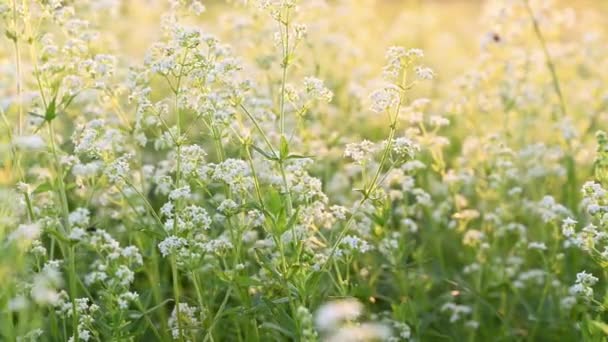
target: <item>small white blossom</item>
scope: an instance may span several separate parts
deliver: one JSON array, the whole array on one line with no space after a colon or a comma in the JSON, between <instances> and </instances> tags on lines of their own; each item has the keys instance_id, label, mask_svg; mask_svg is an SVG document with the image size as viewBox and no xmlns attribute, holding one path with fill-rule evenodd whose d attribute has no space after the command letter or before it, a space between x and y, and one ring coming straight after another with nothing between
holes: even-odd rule
<instances>
[{"instance_id":1,"label":"small white blossom","mask_svg":"<svg viewBox=\"0 0 608 342\"><path fill-rule=\"evenodd\" d=\"M362 314L363 306L360 302L355 299L349 298L351 299L346 299L338 300L323 304L315 313L315 323L318 329L322 331L333 329L343 322L356 319Z\"/></svg>"}]
</instances>

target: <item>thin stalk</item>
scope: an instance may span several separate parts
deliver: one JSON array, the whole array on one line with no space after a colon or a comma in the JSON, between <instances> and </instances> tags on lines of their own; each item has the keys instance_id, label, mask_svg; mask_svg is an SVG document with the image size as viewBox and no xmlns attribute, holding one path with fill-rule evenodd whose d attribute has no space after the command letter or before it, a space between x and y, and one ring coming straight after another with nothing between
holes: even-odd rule
<instances>
[{"instance_id":1,"label":"thin stalk","mask_svg":"<svg viewBox=\"0 0 608 342\"><path fill-rule=\"evenodd\" d=\"M18 152L13 143L13 136L12 129L4 110L0 107L0 113L2 117L4 123L6 127L8 137L11 144L10 152L15 165L10 165L17 170L19 181L25 183L25 175L21 167ZM29 218L30 222L34 221L35 217L31 200L28 192L26 191L23 193L26 204Z\"/></svg>"},{"instance_id":2,"label":"thin stalk","mask_svg":"<svg viewBox=\"0 0 608 342\"><path fill-rule=\"evenodd\" d=\"M179 309L180 303L179 301L180 297L180 290L178 278L178 273L177 264L174 256L171 257L172 278L173 290L175 301L175 306L179 335L179 339L183 341L183 333L180 314L180 307Z\"/></svg>"},{"instance_id":3,"label":"thin stalk","mask_svg":"<svg viewBox=\"0 0 608 342\"><path fill-rule=\"evenodd\" d=\"M219 318L223 312L231 293L232 288L229 287L223 299L219 309L218 310L215 315L207 333L203 341L204 342L208 341L209 339L213 340L212 333L215 326L219 320Z\"/></svg>"},{"instance_id":4,"label":"thin stalk","mask_svg":"<svg viewBox=\"0 0 608 342\"><path fill-rule=\"evenodd\" d=\"M287 296L290 309L292 311L293 317L297 317L297 311L296 306L294 302L294 298L292 298L291 292L289 288L289 283L287 277L289 267L288 267L285 250L283 243L279 237L278 241L275 240L279 249L281 259L282 267L283 268L280 275L280 279L284 286L287 293ZM296 325L299 325L299 321L295 320ZM292 239L295 239L295 236L292 236Z\"/></svg>"},{"instance_id":5,"label":"thin stalk","mask_svg":"<svg viewBox=\"0 0 608 342\"><path fill-rule=\"evenodd\" d=\"M51 150L55 164L55 170L57 174L57 179L59 186L59 197L61 205L65 233L69 234L70 230L68 201L67 199L66 188L63 177L63 169L59 160L56 145L54 128L52 122L48 121L48 128L51 144ZM76 278L77 276L75 262L75 252L73 247L70 247L67 254L69 266L69 286L72 308L72 319L74 339L76 342L79 339L78 324L79 319L76 307Z\"/></svg>"},{"instance_id":6,"label":"thin stalk","mask_svg":"<svg viewBox=\"0 0 608 342\"><path fill-rule=\"evenodd\" d=\"M291 192L287 178L284 166L284 162L282 160L278 162L279 168L279 170L281 174L281 176L286 193L286 209L287 217L290 218L293 210L293 202Z\"/></svg>"},{"instance_id":7,"label":"thin stalk","mask_svg":"<svg viewBox=\"0 0 608 342\"><path fill-rule=\"evenodd\" d=\"M60 162L57 152L55 134L53 126L50 121L48 124L48 129L50 137L51 145L51 151L54 159L56 171L58 174L59 196L66 232L69 232L69 222L68 218L69 212L67 196L65 183L63 177L63 169Z\"/></svg>"},{"instance_id":8,"label":"thin stalk","mask_svg":"<svg viewBox=\"0 0 608 342\"><path fill-rule=\"evenodd\" d=\"M546 65L550 72L554 90L559 100L559 105L561 116L562 118L567 116L567 109L564 97L561 88L555 65L547 47L547 45L531 6L528 0L523 0L532 22L535 34L542 48L545 58ZM576 182L577 176L573 153L573 146L569 140L566 142L569 153L564 159L566 164L568 181L568 186L566 190L566 201L571 209L575 210L578 197L578 188Z\"/></svg>"},{"instance_id":9,"label":"thin stalk","mask_svg":"<svg viewBox=\"0 0 608 342\"><path fill-rule=\"evenodd\" d=\"M200 312L202 313L205 306L204 304L204 300L203 300L201 287L199 283L197 274L193 271L192 270L191 275L194 284L197 298L199 306L200 306Z\"/></svg>"},{"instance_id":10,"label":"thin stalk","mask_svg":"<svg viewBox=\"0 0 608 342\"><path fill-rule=\"evenodd\" d=\"M241 103L240 107L252 122L253 123L255 127L261 135L264 141L272 154L275 158L279 158L278 157L272 145L264 131L259 124L257 120Z\"/></svg>"},{"instance_id":11,"label":"thin stalk","mask_svg":"<svg viewBox=\"0 0 608 342\"><path fill-rule=\"evenodd\" d=\"M129 181L126 177L122 176L121 178L125 183L126 184L132 188L135 192L143 201L145 206L155 220L159 227L163 228L163 224L162 221L158 215L155 211L151 204L143 193ZM123 197L127 198L127 196L123 194Z\"/></svg>"},{"instance_id":12,"label":"thin stalk","mask_svg":"<svg viewBox=\"0 0 608 342\"><path fill-rule=\"evenodd\" d=\"M36 36L31 26L30 19L29 9L27 5L27 1L22 0L22 5L24 13L24 17L27 17L28 20L24 20L24 25L26 36L33 40L29 45L30 59L34 69L34 74L36 81L37 86L43 103L45 108L49 105L48 104L43 88L39 70L38 63L37 50L33 43L34 42L33 38Z\"/></svg>"},{"instance_id":13,"label":"thin stalk","mask_svg":"<svg viewBox=\"0 0 608 342\"><path fill-rule=\"evenodd\" d=\"M333 246L327 259L322 265L321 270L326 270L327 266L331 260L342 240L349 231L351 225L354 220L355 213L370 197L378 184L378 179L387 160L389 155L397 128L398 116L401 106L403 102L404 90L401 90L398 103L393 117L392 118L389 111L390 130L387 143L382 154L381 161L371 182L364 190L364 196L358 203L344 227L340 232L336 241ZM409 89L405 86L407 83L407 73L404 69L401 80L401 89Z\"/></svg>"},{"instance_id":14,"label":"thin stalk","mask_svg":"<svg viewBox=\"0 0 608 342\"><path fill-rule=\"evenodd\" d=\"M75 250L73 246L69 248L69 262L70 266L69 267L70 273L69 282L70 292L71 292L70 296L72 300L72 308L73 312L72 314L73 318L72 322L73 326L74 341L79 341L79 333L78 324L79 320L78 315L76 309L76 280L77 274L75 262Z\"/></svg>"},{"instance_id":15,"label":"thin stalk","mask_svg":"<svg viewBox=\"0 0 608 342\"><path fill-rule=\"evenodd\" d=\"M245 146L247 160L248 160L252 173L252 175L254 182L255 191L260 205L263 210L265 208L260 186L258 177L254 166L252 157L249 144Z\"/></svg>"},{"instance_id":16,"label":"thin stalk","mask_svg":"<svg viewBox=\"0 0 608 342\"><path fill-rule=\"evenodd\" d=\"M144 271L148 279L149 284L151 288L153 297L156 303L162 303L162 296L160 290L160 277L158 271L157 265L159 265L158 258L158 254L154 252L150 253L152 260L151 265L154 265L154 267L145 267ZM166 325L167 319L166 315L165 310L158 310L160 318L161 326L163 333L165 337L167 329ZM158 332L156 328L151 320L147 315L143 306L138 300L137 304L144 315L146 315L146 319L151 327L155 330L155 334L159 339L160 342L164 339L158 336ZM145 245L137 235L135 240L140 250L145 251Z\"/></svg>"},{"instance_id":17,"label":"thin stalk","mask_svg":"<svg viewBox=\"0 0 608 342\"><path fill-rule=\"evenodd\" d=\"M281 91L280 102L280 110L279 114L280 124L280 135L283 136L285 129L285 112L284 108L285 102L285 94L286 78L287 70L289 62L289 10L286 13L286 18L284 23L285 29L285 37L282 42L283 52L283 60L281 65L282 69ZM280 36L283 37L283 35Z\"/></svg>"},{"instance_id":18,"label":"thin stalk","mask_svg":"<svg viewBox=\"0 0 608 342\"><path fill-rule=\"evenodd\" d=\"M13 20L14 35L13 39L13 44L15 52L15 58L17 77L16 88L19 105L18 106L18 135L22 135L23 131L23 112L22 79L21 50L20 52L19 39L17 32L17 9L16 0L12 0Z\"/></svg>"},{"instance_id":19,"label":"thin stalk","mask_svg":"<svg viewBox=\"0 0 608 342\"><path fill-rule=\"evenodd\" d=\"M367 200L367 197L363 197L357 204L355 208L352 210L351 215L346 223L344 227L340 232L337 238L335 243L333 245L327 258L323 263L320 269L321 272L325 271L327 268L342 240L345 236L350 230L350 227L354 221L355 214Z\"/></svg>"},{"instance_id":20,"label":"thin stalk","mask_svg":"<svg viewBox=\"0 0 608 342\"><path fill-rule=\"evenodd\" d=\"M559 99L560 109L562 116L566 116L567 111L563 94L561 90L559 79L556 70L555 65L550 54L548 50L547 45L536 18L529 2L529 0L523 0L526 8L531 19L536 36L542 48L545 57L545 61L548 68L551 74L553 87Z\"/></svg>"},{"instance_id":21,"label":"thin stalk","mask_svg":"<svg viewBox=\"0 0 608 342\"><path fill-rule=\"evenodd\" d=\"M284 186L286 190L286 197L287 216L291 216L293 205L291 193L290 189L288 185L287 179L283 163L279 158L279 157L266 134L259 124L257 120L241 103L240 107L248 117L253 123L256 129L261 135L265 143L270 150L271 153L275 160L278 160L279 170Z\"/></svg>"},{"instance_id":22,"label":"thin stalk","mask_svg":"<svg viewBox=\"0 0 608 342\"><path fill-rule=\"evenodd\" d=\"M178 141L176 146L177 152L175 188L179 188L181 183L181 117L179 107L179 80L178 83L178 87L175 92L175 106L176 114L177 136ZM184 341L180 311L180 288L178 278L178 271L175 256L171 258L172 275L173 279L173 289L176 305L175 307L180 340ZM177 234L178 211L180 202L178 198L175 205L175 216L173 227L173 232L176 236Z\"/></svg>"},{"instance_id":23,"label":"thin stalk","mask_svg":"<svg viewBox=\"0 0 608 342\"><path fill-rule=\"evenodd\" d=\"M283 60L281 64L282 70L280 102L279 121L280 119L280 133L281 139L285 139L285 94L287 71L290 59L289 42L289 10L285 12L286 17L284 22L280 21L280 23L284 25L285 31L285 36L281 35L282 39L283 53ZM279 167L286 193L286 212L288 217L290 217L292 212L293 204L291 192L284 169L283 160L279 160Z\"/></svg>"}]
</instances>

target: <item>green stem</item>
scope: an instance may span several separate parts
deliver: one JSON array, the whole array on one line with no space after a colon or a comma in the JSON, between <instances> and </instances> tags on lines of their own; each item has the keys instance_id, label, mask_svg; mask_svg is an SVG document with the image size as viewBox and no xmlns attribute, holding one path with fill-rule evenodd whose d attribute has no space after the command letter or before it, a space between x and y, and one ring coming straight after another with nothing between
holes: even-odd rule
<instances>
[{"instance_id":1,"label":"green stem","mask_svg":"<svg viewBox=\"0 0 608 342\"><path fill-rule=\"evenodd\" d=\"M182 77L178 81L178 86L175 92L175 107L176 113L177 135L178 142L176 146L177 158L176 164L175 189L179 188L181 184L181 116L179 108L179 85ZM180 340L184 341L180 311L180 288L178 278L178 271L175 256L172 256L173 289L175 300L175 307ZM178 199L175 204L175 218L173 224L173 234L177 235L178 231L177 222L179 221L178 213L180 204L180 200Z\"/></svg>"},{"instance_id":2,"label":"green stem","mask_svg":"<svg viewBox=\"0 0 608 342\"><path fill-rule=\"evenodd\" d=\"M23 113L22 78L21 55L19 44L19 39L17 32L17 13L16 0L12 0L13 20L14 35L13 42L15 53L15 58L17 77L16 87L17 95L19 103L18 116L18 134L22 136L23 130Z\"/></svg>"},{"instance_id":3,"label":"green stem","mask_svg":"<svg viewBox=\"0 0 608 342\"><path fill-rule=\"evenodd\" d=\"M198 277L194 271L193 272L192 270L191 275L195 289L198 302L200 308L199 309L201 313L201 318L202 316L203 310L205 307L202 295L202 291L198 280Z\"/></svg>"},{"instance_id":4,"label":"green stem","mask_svg":"<svg viewBox=\"0 0 608 342\"><path fill-rule=\"evenodd\" d=\"M180 308L180 288L179 284L177 264L174 256L172 256L171 259L172 276L173 292L175 300L175 306L176 316L179 334L179 338L182 342L184 339L181 321Z\"/></svg>"},{"instance_id":5,"label":"green stem","mask_svg":"<svg viewBox=\"0 0 608 342\"><path fill-rule=\"evenodd\" d=\"M268 137L255 118L242 104L239 106L247 116L252 122L254 125L256 129L261 135L270 152L274 158L278 159L278 155L277 155L273 146Z\"/></svg>"},{"instance_id":6,"label":"green stem","mask_svg":"<svg viewBox=\"0 0 608 342\"><path fill-rule=\"evenodd\" d=\"M67 236L71 230L69 222L69 212L66 188L63 177L65 176L58 156L53 125L51 121L48 121L48 127L51 144L51 150L54 160L59 188L59 197L61 205L63 220L64 232ZM75 252L73 247L70 247L67 254L69 266L69 288L73 312L72 317L74 340L78 341L79 337L78 326L79 317L76 306L76 295L77 297L76 280L77 276L75 262Z\"/></svg>"},{"instance_id":7,"label":"green stem","mask_svg":"<svg viewBox=\"0 0 608 342\"><path fill-rule=\"evenodd\" d=\"M548 50L547 45L536 18L529 2L529 0L523 0L529 15L532 21L533 27L537 38L542 48L545 57L545 61L548 68L551 74L553 86L556 93L559 99L560 109L562 116L566 116L567 111L564 98L561 89L559 79L557 75L556 69L551 56Z\"/></svg>"},{"instance_id":8,"label":"green stem","mask_svg":"<svg viewBox=\"0 0 608 342\"><path fill-rule=\"evenodd\" d=\"M245 146L246 154L252 173L252 178L253 176L255 190L258 201L262 209L265 209L264 202L261 192L260 184L254 165L253 160L250 149L250 145L246 144Z\"/></svg>"},{"instance_id":9,"label":"green stem","mask_svg":"<svg viewBox=\"0 0 608 342\"><path fill-rule=\"evenodd\" d=\"M283 136L285 129L285 113L284 109L285 101L285 94L286 78L287 70L289 62L289 10L286 13L286 19L284 24L285 28L285 37L283 41L283 58L281 66L282 68L281 91L280 102L280 113L279 117L280 121L280 135Z\"/></svg>"},{"instance_id":10,"label":"green stem","mask_svg":"<svg viewBox=\"0 0 608 342\"><path fill-rule=\"evenodd\" d=\"M205 342L210 339L213 340L212 333L215 326L219 320L219 318L223 312L231 293L232 289L232 288L229 287L223 299L219 309L218 310L215 315L207 333L205 336L203 341Z\"/></svg>"},{"instance_id":11,"label":"green stem","mask_svg":"<svg viewBox=\"0 0 608 342\"><path fill-rule=\"evenodd\" d=\"M394 117L391 118L389 111L390 128L388 140L384 150L382 154L381 161L371 182L364 190L364 197L359 201L357 206L353 210L349 219L346 223L344 227L340 232L337 239L333 245L327 260L322 265L321 270L324 271L333 257L342 240L350 230L350 227L354 219L356 211L369 199L378 184L378 179L390 152L396 131L397 127L398 117L403 100L405 87L407 83L407 73L404 69L402 76L401 83L401 90L398 103L395 112Z\"/></svg>"}]
</instances>

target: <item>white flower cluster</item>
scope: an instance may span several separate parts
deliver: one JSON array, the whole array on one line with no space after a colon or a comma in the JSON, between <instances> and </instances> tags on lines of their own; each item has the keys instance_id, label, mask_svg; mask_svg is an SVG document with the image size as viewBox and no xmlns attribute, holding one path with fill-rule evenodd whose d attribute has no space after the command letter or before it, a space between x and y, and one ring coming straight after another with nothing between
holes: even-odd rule
<instances>
[{"instance_id":1,"label":"white flower cluster","mask_svg":"<svg viewBox=\"0 0 608 342\"><path fill-rule=\"evenodd\" d=\"M477 28L476 19L453 29L456 6L421 3L415 13L404 7L401 13L384 13L397 8L372 2L261 0L211 6L199 0L141 1L0 1L0 24L6 44L0 44L0 145L0 273L6 280L1 292L0 339L69 341L202 340L401 341L454 338L507 340L524 336L530 340L580 340L600 329L606 285L603 278L608 260L608 134L599 132L594 147L590 135L607 119L608 98L604 82L608 77L605 19L580 5L584 20L576 23L573 12L549 1L487 1L481 14L483 43L475 60L453 47L453 38ZM412 41L402 22L424 28L421 38L429 57L420 49L389 45L396 41ZM595 321L583 330L571 317L592 317ZM437 300L422 293L447 293ZM383 63L378 47L387 47ZM440 58L450 55L449 68ZM430 65L442 70L440 79Z\"/></svg>"},{"instance_id":2,"label":"white flower cluster","mask_svg":"<svg viewBox=\"0 0 608 342\"><path fill-rule=\"evenodd\" d=\"M574 285L569 289L570 294L575 296L579 296L585 299L592 299L594 294L593 287L598 281L599 279L591 274L583 271L576 275L576 281Z\"/></svg>"},{"instance_id":3,"label":"white flower cluster","mask_svg":"<svg viewBox=\"0 0 608 342\"><path fill-rule=\"evenodd\" d=\"M197 317L197 308L189 306L187 303L178 303L174 308L168 320L168 323L173 339L181 339L185 336L189 336L188 330L195 328L200 325L200 321Z\"/></svg>"},{"instance_id":4,"label":"white flower cluster","mask_svg":"<svg viewBox=\"0 0 608 342\"><path fill-rule=\"evenodd\" d=\"M368 340L386 340L392 336L392 330L386 325L374 322L365 322L357 324L348 324L348 322L354 322L363 314L363 305L358 301L352 298L348 298L325 303L315 312L315 322L316 326L325 337L327 341Z\"/></svg>"}]
</instances>

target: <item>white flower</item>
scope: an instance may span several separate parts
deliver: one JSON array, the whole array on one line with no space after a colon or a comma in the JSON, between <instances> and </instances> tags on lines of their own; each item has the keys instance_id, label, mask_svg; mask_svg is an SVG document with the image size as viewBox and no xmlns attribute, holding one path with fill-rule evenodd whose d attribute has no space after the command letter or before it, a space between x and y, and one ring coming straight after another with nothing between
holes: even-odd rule
<instances>
[{"instance_id":1,"label":"white flower","mask_svg":"<svg viewBox=\"0 0 608 342\"><path fill-rule=\"evenodd\" d=\"M69 236L70 240L79 241L83 239L86 235L86 231L84 229L80 228L73 228Z\"/></svg>"},{"instance_id":2,"label":"white flower","mask_svg":"<svg viewBox=\"0 0 608 342\"><path fill-rule=\"evenodd\" d=\"M31 135L27 136L18 136L13 138L13 143L17 148L25 150L38 150L43 149L46 145L44 141L40 136L36 135Z\"/></svg>"},{"instance_id":3,"label":"white flower","mask_svg":"<svg viewBox=\"0 0 608 342\"><path fill-rule=\"evenodd\" d=\"M419 66L415 68L416 75L421 79L424 80L431 80L433 79L435 75L433 70L431 68Z\"/></svg>"},{"instance_id":4,"label":"white flower","mask_svg":"<svg viewBox=\"0 0 608 342\"><path fill-rule=\"evenodd\" d=\"M96 175L102 167L102 163L98 161L88 163L84 164L80 163L76 163L72 168L72 174L76 176L85 177L91 177Z\"/></svg>"},{"instance_id":5,"label":"white flower","mask_svg":"<svg viewBox=\"0 0 608 342\"><path fill-rule=\"evenodd\" d=\"M31 189L30 185L24 182L18 182L16 186L17 191L23 194L27 194L27 195L31 194Z\"/></svg>"},{"instance_id":6,"label":"white flower","mask_svg":"<svg viewBox=\"0 0 608 342\"><path fill-rule=\"evenodd\" d=\"M323 304L316 312L315 317L315 323L319 330L324 331L333 329L340 325L342 322L356 319L362 314L363 306L360 302L352 298L342 299Z\"/></svg>"},{"instance_id":7,"label":"white flower","mask_svg":"<svg viewBox=\"0 0 608 342\"><path fill-rule=\"evenodd\" d=\"M212 219L204 208L193 205L185 207L182 213L180 218L185 221L188 229L201 229L206 230L210 228L212 221Z\"/></svg>"},{"instance_id":8,"label":"white flower","mask_svg":"<svg viewBox=\"0 0 608 342\"><path fill-rule=\"evenodd\" d=\"M541 242L530 242L528 245L528 249L534 250L538 250L542 251L547 250L545 243Z\"/></svg>"},{"instance_id":9,"label":"white flower","mask_svg":"<svg viewBox=\"0 0 608 342\"><path fill-rule=\"evenodd\" d=\"M225 214L229 214L233 212L234 210L238 208L238 204L234 202L234 201L230 199L226 199L221 202L217 209L220 212Z\"/></svg>"},{"instance_id":10,"label":"white flower","mask_svg":"<svg viewBox=\"0 0 608 342\"><path fill-rule=\"evenodd\" d=\"M175 201L184 199L184 200L189 198L191 194L191 190L189 185L185 185L185 186L178 188L175 189L170 192L168 196L170 200Z\"/></svg>"},{"instance_id":11,"label":"white flower","mask_svg":"<svg viewBox=\"0 0 608 342\"><path fill-rule=\"evenodd\" d=\"M23 296L17 296L9 300L7 307L8 310L12 312L19 311L23 310L23 309L27 308L28 304L28 303L27 299Z\"/></svg>"},{"instance_id":12,"label":"white flower","mask_svg":"<svg viewBox=\"0 0 608 342\"><path fill-rule=\"evenodd\" d=\"M567 217L561 222L565 225L576 225L577 223L578 222L570 217Z\"/></svg>"},{"instance_id":13,"label":"white flower","mask_svg":"<svg viewBox=\"0 0 608 342\"><path fill-rule=\"evenodd\" d=\"M325 341L330 342L361 341L387 341L392 335L391 329L386 325L378 323L364 323L357 325L343 326L329 336Z\"/></svg>"},{"instance_id":14,"label":"white flower","mask_svg":"<svg viewBox=\"0 0 608 342\"><path fill-rule=\"evenodd\" d=\"M576 281L574 285L570 287L569 291L572 296L579 296L588 299L592 298L594 293L592 286L596 284L599 279L591 274L586 272L587 271L583 271L578 273L576 277Z\"/></svg>"},{"instance_id":15,"label":"white flower","mask_svg":"<svg viewBox=\"0 0 608 342\"><path fill-rule=\"evenodd\" d=\"M371 104L370 109L374 112L378 113L382 113L386 111L397 104L399 100L399 92L396 88L392 87L387 87L374 91L370 96Z\"/></svg>"},{"instance_id":16,"label":"white flower","mask_svg":"<svg viewBox=\"0 0 608 342\"><path fill-rule=\"evenodd\" d=\"M363 140L362 142L355 143L351 143L347 144L344 153L345 157L349 157L352 159L358 164L362 164L367 161L371 160L372 154L377 150L377 145L367 140Z\"/></svg>"},{"instance_id":17,"label":"white flower","mask_svg":"<svg viewBox=\"0 0 608 342\"><path fill-rule=\"evenodd\" d=\"M296 39L299 40L300 40L306 37L307 33L307 26L302 24L297 24L294 26L294 30L296 34Z\"/></svg>"},{"instance_id":18,"label":"white flower","mask_svg":"<svg viewBox=\"0 0 608 342\"><path fill-rule=\"evenodd\" d=\"M392 146L392 150L394 154L400 158L404 159L408 159L413 157L416 152L420 150L419 146L411 140L405 137L398 137L393 140Z\"/></svg>"},{"instance_id":19,"label":"white flower","mask_svg":"<svg viewBox=\"0 0 608 342\"><path fill-rule=\"evenodd\" d=\"M18 228L9 235L9 240L17 241L19 243L27 243L31 242L39 237L41 233L41 226L37 223L30 224L22 224L18 226Z\"/></svg>"},{"instance_id":20,"label":"white flower","mask_svg":"<svg viewBox=\"0 0 608 342\"><path fill-rule=\"evenodd\" d=\"M139 249L137 247L133 246L128 246L124 248L123 248L121 252L122 256L128 259L132 262L137 265L142 265L143 261L141 253L139 253Z\"/></svg>"},{"instance_id":21,"label":"white flower","mask_svg":"<svg viewBox=\"0 0 608 342\"><path fill-rule=\"evenodd\" d=\"M118 279L118 282L123 286L129 286L134 280L134 272L126 266L124 265L120 265L117 270L115 274L115 275Z\"/></svg>"},{"instance_id":22,"label":"white flower","mask_svg":"<svg viewBox=\"0 0 608 342\"><path fill-rule=\"evenodd\" d=\"M577 302L577 301L576 297L572 296L566 296L560 300L560 307L564 310L570 310Z\"/></svg>"},{"instance_id":23,"label":"white flower","mask_svg":"<svg viewBox=\"0 0 608 342\"><path fill-rule=\"evenodd\" d=\"M432 126L441 127L449 125L450 121L446 118L442 116L436 115L434 115L430 117L430 123Z\"/></svg>"},{"instance_id":24,"label":"white flower","mask_svg":"<svg viewBox=\"0 0 608 342\"><path fill-rule=\"evenodd\" d=\"M133 302L137 300L138 299L138 295L137 293L128 291L128 292L123 293L119 296L117 300L119 308L124 310L128 309L129 306L129 302Z\"/></svg>"},{"instance_id":25,"label":"white flower","mask_svg":"<svg viewBox=\"0 0 608 342\"><path fill-rule=\"evenodd\" d=\"M60 295L57 290L62 284L62 278L59 270L60 266L60 262L55 260L46 263L41 272L35 275L31 291L32 300L40 305L54 305L58 303L60 299Z\"/></svg>"},{"instance_id":26,"label":"white flower","mask_svg":"<svg viewBox=\"0 0 608 342\"><path fill-rule=\"evenodd\" d=\"M383 77L388 81L394 83L401 82L398 77L401 75L405 68L409 67L416 59L423 57L423 51L419 49L411 49L407 50L403 47L399 46L390 46L386 53L386 57L387 63L383 69Z\"/></svg>"},{"instance_id":27,"label":"white flower","mask_svg":"<svg viewBox=\"0 0 608 342\"><path fill-rule=\"evenodd\" d=\"M249 220L252 227L261 227L264 225L265 221L265 214L258 210L251 210L247 212L247 216Z\"/></svg>"},{"instance_id":28,"label":"white flower","mask_svg":"<svg viewBox=\"0 0 608 342\"><path fill-rule=\"evenodd\" d=\"M322 101L329 102L332 100L333 94L330 90L325 87L323 81L317 78L313 77L305 77L304 82L305 88L307 93L314 98Z\"/></svg>"},{"instance_id":29,"label":"white flower","mask_svg":"<svg viewBox=\"0 0 608 342\"><path fill-rule=\"evenodd\" d=\"M596 284L599 279L591 274L586 272L587 271L583 271L579 273L578 273L576 277L576 282L587 286L591 286Z\"/></svg>"},{"instance_id":30,"label":"white flower","mask_svg":"<svg viewBox=\"0 0 608 342\"><path fill-rule=\"evenodd\" d=\"M450 313L450 322L453 323L458 321L464 316L469 316L472 312L472 308L465 305L461 305L450 302L444 304L441 308L441 312L446 312Z\"/></svg>"},{"instance_id":31,"label":"white flower","mask_svg":"<svg viewBox=\"0 0 608 342\"><path fill-rule=\"evenodd\" d=\"M478 329L480 324L479 323L479 322L474 320L470 320L464 323L466 327L471 329L474 330Z\"/></svg>"},{"instance_id":32,"label":"white flower","mask_svg":"<svg viewBox=\"0 0 608 342\"><path fill-rule=\"evenodd\" d=\"M179 303L179 318L178 313L177 306L175 306L168 320L168 324L174 339L179 339L181 335L185 336L189 336L189 328L186 332L184 328L197 327L200 323L196 316L197 308L189 306L187 303ZM182 331L179 331L181 327Z\"/></svg>"},{"instance_id":33,"label":"white flower","mask_svg":"<svg viewBox=\"0 0 608 342\"><path fill-rule=\"evenodd\" d=\"M106 167L105 173L110 181L110 182L118 184L122 184L125 178L128 178L130 171L129 160L134 156L130 154L125 154L115 160L110 164Z\"/></svg>"},{"instance_id":34,"label":"white flower","mask_svg":"<svg viewBox=\"0 0 608 342\"><path fill-rule=\"evenodd\" d=\"M334 205L330 207L330 209L334 217L340 220L345 220L346 218L346 214L350 212L349 211L346 207L337 205Z\"/></svg>"},{"instance_id":35,"label":"white flower","mask_svg":"<svg viewBox=\"0 0 608 342\"><path fill-rule=\"evenodd\" d=\"M169 201L168 201L160 208L160 212L162 216L169 218L171 218L174 216L173 213L174 207L173 202Z\"/></svg>"},{"instance_id":36,"label":"white flower","mask_svg":"<svg viewBox=\"0 0 608 342\"><path fill-rule=\"evenodd\" d=\"M361 253L364 253L372 249L372 247L368 242L357 237L352 235L347 235L342 239L341 244L346 246L350 249Z\"/></svg>"},{"instance_id":37,"label":"white flower","mask_svg":"<svg viewBox=\"0 0 608 342\"><path fill-rule=\"evenodd\" d=\"M423 50L416 48L412 48L407 51L407 56L410 57L416 58L420 58L424 57L424 53Z\"/></svg>"},{"instance_id":38,"label":"white flower","mask_svg":"<svg viewBox=\"0 0 608 342\"><path fill-rule=\"evenodd\" d=\"M187 246L187 242L185 239L174 236L170 236L161 241L158 245L159 249L163 257L165 257L175 252L176 250L185 246Z\"/></svg>"},{"instance_id":39,"label":"white flower","mask_svg":"<svg viewBox=\"0 0 608 342\"><path fill-rule=\"evenodd\" d=\"M68 220L71 226L77 227L84 228L88 226L90 222L90 212L88 209L84 208L78 208L69 214Z\"/></svg>"},{"instance_id":40,"label":"white flower","mask_svg":"<svg viewBox=\"0 0 608 342\"><path fill-rule=\"evenodd\" d=\"M199 1L198 0L194 0L191 4L189 8L194 14L198 16L202 14L202 13L206 11L206 7Z\"/></svg>"},{"instance_id":41,"label":"white flower","mask_svg":"<svg viewBox=\"0 0 608 342\"><path fill-rule=\"evenodd\" d=\"M250 173L251 173L249 165L246 161L238 159L228 159L217 165L213 171L212 178L217 181L221 181L227 184L235 191L246 191L252 189L254 183Z\"/></svg>"}]
</instances>

